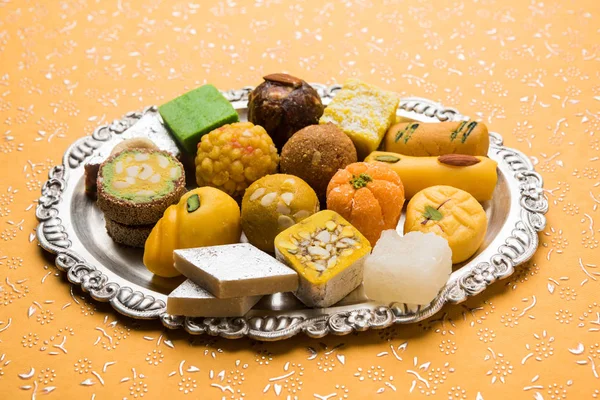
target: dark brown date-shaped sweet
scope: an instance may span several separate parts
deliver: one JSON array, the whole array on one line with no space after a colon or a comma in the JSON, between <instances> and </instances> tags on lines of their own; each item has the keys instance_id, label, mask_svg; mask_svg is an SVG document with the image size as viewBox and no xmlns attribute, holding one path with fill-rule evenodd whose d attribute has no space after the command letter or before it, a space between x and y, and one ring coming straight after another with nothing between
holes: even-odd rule
<instances>
[{"instance_id":1,"label":"dark brown date-shaped sweet","mask_svg":"<svg viewBox=\"0 0 600 400\"><path fill-rule=\"evenodd\" d=\"M265 81L254 89L249 95L248 110L248 120L256 125L263 126L273 140L279 151L291 136L299 130L309 125L318 124L319 119L323 113L324 107L316 90L303 80L287 74L277 73L262 77Z\"/></svg>"}]
</instances>

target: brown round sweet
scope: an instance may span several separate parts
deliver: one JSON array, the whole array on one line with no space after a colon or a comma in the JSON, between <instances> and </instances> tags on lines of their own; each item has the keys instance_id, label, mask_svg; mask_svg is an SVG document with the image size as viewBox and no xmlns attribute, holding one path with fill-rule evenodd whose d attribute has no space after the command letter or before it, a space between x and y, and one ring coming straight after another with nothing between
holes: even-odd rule
<instances>
[{"instance_id":1,"label":"brown round sweet","mask_svg":"<svg viewBox=\"0 0 600 400\"><path fill-rule=\"evenodd\" d=\"M303 80L286 74L278 73L265 76L263 83L258 86L249 94L248 109L248 120L254 124L262 126L271 137L279 152L291 136L300 129L313 124L317 124L324 111L324 107L317 91Z\"/></svg>"},{"instance_id":2,"label":"brown round sweet","mask_svg":"<svg viewBox=\"0 0 600 400\"><path fill-rule=\"evenodd\" d=\"M344 168L348 165L357 161L357 152L350 138L332 123L322 125L312 125L302 129L292 136L283 148L280 161L281 172L287 174L298 176L307 182L315 191L320 198L324 198L329 181L338 170Z\"/></svg>"}]
</instances>

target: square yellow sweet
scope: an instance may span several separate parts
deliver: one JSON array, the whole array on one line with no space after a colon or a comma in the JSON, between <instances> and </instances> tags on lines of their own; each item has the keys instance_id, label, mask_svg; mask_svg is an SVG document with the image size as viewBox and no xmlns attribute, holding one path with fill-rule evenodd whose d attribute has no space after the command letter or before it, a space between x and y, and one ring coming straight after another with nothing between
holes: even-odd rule
<instances>
[{"instance_id":1,"label":"square yellow sweet","mask_svg":"<svg viewBox=\"0 0 600 400\"><path fill-rule=\"evenodd\" d=\"M306 305L312 307L328 307L338 302L362 283L364 257L370 253L371 247L369 241L355 228L347 221L334 211L324 210L309 217L278 234L274 241L277 259L294 269L298 274L300 278L298 290L294 294Z\"/></svg>"},{"instance_id":2,"label":"square yellow sweet","mask_svg":"<svg viewBox=\"0 0 600 400\"><path fill-rule=\"evenodd\" d=\"M331 123L337 126L349 136L355 145L360 160L364 159L367 155L378 148L386 132L395 121L396 111L400 100L396 93L385 91L379 88L356 79L348 79L325 110L320 120L320 124Z\"/></svg>"}]
</instances>

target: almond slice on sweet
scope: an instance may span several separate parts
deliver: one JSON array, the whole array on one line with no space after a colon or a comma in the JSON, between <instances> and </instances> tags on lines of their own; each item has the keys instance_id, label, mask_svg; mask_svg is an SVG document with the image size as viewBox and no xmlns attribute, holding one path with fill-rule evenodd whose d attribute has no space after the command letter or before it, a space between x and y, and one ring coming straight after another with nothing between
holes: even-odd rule
<instances>
[{"instance_id":1,"label":"almond slice on sweet","mask_svg":"<svg viewBox=\"0 0 600 400\"><path fill-rule=\"evenodd\" d=\"M474 165L482 161L476 157L471 155L455 154L448 154L437 157L439 162L447 165L456 166L469 166Z\"/></svg>"}]
</instances>

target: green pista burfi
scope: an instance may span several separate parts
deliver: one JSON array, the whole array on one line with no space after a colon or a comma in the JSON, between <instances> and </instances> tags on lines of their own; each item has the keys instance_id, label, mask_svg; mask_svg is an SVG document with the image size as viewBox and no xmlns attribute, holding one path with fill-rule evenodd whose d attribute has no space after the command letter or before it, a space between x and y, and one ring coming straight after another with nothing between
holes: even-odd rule
<instances>
[{"instance_id":1,"label":"green pista burfi","mask_svg":"<svg viewBox=\"0 0 600 400\"><path fill-rule=\"evenodd\" d=\"M159 107L159 111L165 123L177 141L188 153L196 154L197 145L203 135L223 125L239 121L238 114L230 103L213 85L207 84L180 96Z\"/></svg>"}]
</instances>

